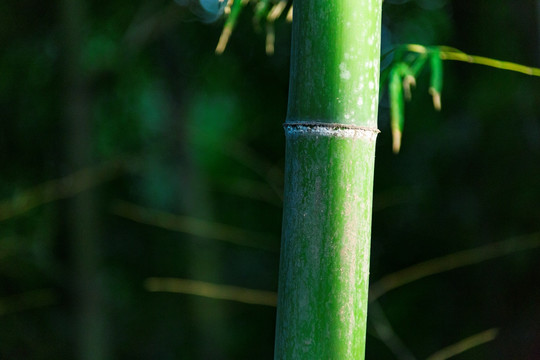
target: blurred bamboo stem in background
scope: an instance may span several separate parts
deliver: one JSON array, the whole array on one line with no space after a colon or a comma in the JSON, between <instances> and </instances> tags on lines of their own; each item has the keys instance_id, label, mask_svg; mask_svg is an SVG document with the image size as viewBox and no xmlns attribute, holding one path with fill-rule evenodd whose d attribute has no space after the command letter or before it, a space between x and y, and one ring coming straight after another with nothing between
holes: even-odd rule
<instances>
[{"instance_id":1,"label":"blurred bamboo stem in background","mask_svg":"<svg viewBox=\"0 0 540 360\"><path fill-rule=\"evenodd\" d=\"M64 265L70 283L69 290L73 314L74 358L81 360L103 360L108 358L108 339L105 335L106 323L106 312L104 306L103 289L99 280L101 270L100 243L101 239L97 192L88 191L88 183L86 187L80 187L78 193L66 202L62 216L66 233L66 244L69 251L69 260ZM88 41L87 24L87 2L83 0L64 0L59 3L63 25L64 45L63 49L64 97L64 146L66 165L70 171L87 167L93 162L94 147L93 95L88 74L83 65L83 46Z\"/></svg>"}]
</instances>

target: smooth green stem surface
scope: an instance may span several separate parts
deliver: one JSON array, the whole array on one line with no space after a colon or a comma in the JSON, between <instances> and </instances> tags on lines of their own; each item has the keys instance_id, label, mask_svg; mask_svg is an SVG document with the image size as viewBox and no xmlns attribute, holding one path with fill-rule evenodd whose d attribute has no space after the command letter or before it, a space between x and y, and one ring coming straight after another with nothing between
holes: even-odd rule
<instances>
[{"instance_id":1,"label":"smooth green stem surface","mask_svg":"<svg viewBox=\"0 0 540 360\"><path fill-rule=\"evenodd\" d=\"M285 189L275 352L275 359L364 359L368 291L372 196L378 100L381 0L295 0L289 104L287 120L285 125L286 141Z\"/></svg>"},{"instance_id":2,"label":"smooth green stem surface","mask_svg":"<svg viewBox=\"0 0 540 360\"><path fill-rule=\"evenodd\" d=\"M294 130L287 135L286 183L285 194L286 198L282 239L276 346L275 359L364 359L368 291L371 214L375 143L376 133L357 129L359 137L345 137L320 134L313 130L298 131Z\"/></svg>"},{"instance_id":3,"label":"smooth green stem surface","mask_svg":"<svg viewBox=\"0 0 540 360\"><path fill-rule=\"evenodd\" d=\"M308 122L312 121L349 124L372 127L376 127L377 119L380 49L380 30L381 0L295 0L294 7L293 34L291 57L291 72L289 96L288 121L299 122Z\"/></svg>"}]
</instances>

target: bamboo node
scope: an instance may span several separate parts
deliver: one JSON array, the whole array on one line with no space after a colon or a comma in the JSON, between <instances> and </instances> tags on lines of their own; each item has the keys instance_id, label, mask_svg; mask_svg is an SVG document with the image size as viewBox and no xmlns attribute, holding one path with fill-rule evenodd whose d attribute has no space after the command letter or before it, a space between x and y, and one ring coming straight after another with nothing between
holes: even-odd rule
<instances>
[{"instance_id":1,"label":"bamboo node","mask_svg":"<svg viewBox=\"0 0 540 360\"><path fill-rule=\"evenodd\" d=\"M375 128L346 124L335 123L313 122L288 122L283 125L285 130L286 136L323 136L345 138L362 138L370 140L375 140L377 135L380 131L379 129Z\"/></svg>"}]
</instances>

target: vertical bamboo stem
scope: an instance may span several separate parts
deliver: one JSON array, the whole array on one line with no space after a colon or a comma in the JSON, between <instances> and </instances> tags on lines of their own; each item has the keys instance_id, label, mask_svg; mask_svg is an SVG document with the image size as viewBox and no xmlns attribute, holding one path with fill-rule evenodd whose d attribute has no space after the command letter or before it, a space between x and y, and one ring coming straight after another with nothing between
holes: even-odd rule
<instances>
[{"instance_id":1,"label":"vertical bamboo stem","mask_svg":"<svg viewBox=\"0 0 540 360\"><path fill-rule=\"evenodd\" d=\"M286 141L285 196L275 354L276 359L364 359L368 287L372 196L378 96L381 0L295 0L289 105L287 120L285 125Z\"/></svg>"},{"instance_id":2,"label":"vertical bamboo stem","mask_svg":"<svg viewBox=\"0 0 540 360\"><path fill-rule=\"evenodd\" d=\"M75 358L79 360L101 360L108 358L107 340L105 332L106 322L104 307L103 289L99 281L100 268L99 223L99 210L96 191L87 190L68 200L67 207L67 228L70 247L73 307L75 318L73 333L75 338ZM89 80L82 65L81 53L86 40L87 20L86 2L82 0L64 0L59 3L61 18L63 22L64 49L65 99L64 97L66 129L66 158L69 171L74 172L88 166L92 161L92 96L89 86Z\"/></svg>"}]
</instances>

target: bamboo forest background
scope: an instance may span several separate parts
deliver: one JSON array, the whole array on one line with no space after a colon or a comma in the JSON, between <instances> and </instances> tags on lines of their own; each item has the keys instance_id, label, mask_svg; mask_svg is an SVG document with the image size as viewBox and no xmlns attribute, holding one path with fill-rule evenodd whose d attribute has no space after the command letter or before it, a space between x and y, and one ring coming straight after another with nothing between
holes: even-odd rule
<instances>
[{"instance_id":1,"label":"bamboo forest background","mask_svg":"<svg viewBox=\"0 0 540 360\"><path fill-rule=\"evenodd\" d=\"M0 1L0 359L272 359L273 353L281 213L284 154L283 125L287 104L290 27L283 16L275 22L275 54L266 56L264 26L258 31L252 24L253 5L248 3L222 56L214 53L224 22L205 24L192 12L171 1L61 1ZM540 81L536 78L475 65L445 61L441 112L434 111L428 91L429 76L420 76L411 102L405 104L405 126L400 155L393 155L387 94L382 92L376 162L371 267L372 295L366 359L424 359L440 350L476 334L489 334L486 343L457 355L456 359L540 359L540 242ZM382 49L405 43L454 46L466 52L536 66L540 64L540 4L536 0L510 1L385 0L383 12ZM400 273L395 272L432 259L423 265ZM188 295L184 292L204 292L207 296Z\"/></svg>"}]
</instances>

